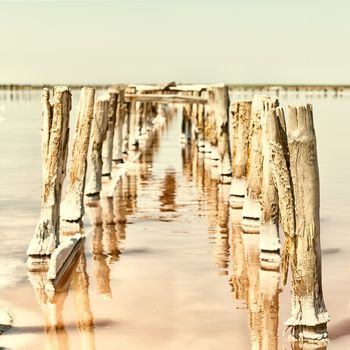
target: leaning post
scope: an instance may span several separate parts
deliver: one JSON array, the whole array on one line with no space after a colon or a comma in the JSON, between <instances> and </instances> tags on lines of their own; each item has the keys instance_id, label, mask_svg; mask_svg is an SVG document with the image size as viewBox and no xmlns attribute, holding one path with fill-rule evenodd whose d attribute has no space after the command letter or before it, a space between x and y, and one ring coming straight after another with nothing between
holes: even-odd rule
<instances>
[{"instance_id":1,"label":"leaning post","mask_svg":"<svg viewBox=\"0 0 350 350\"><path fill-rule=\"evenodd\" d=\"M84 194L89 144L94 107L95 89L90 87L83 87L81 92L78 115L77 116L75 133L72 150L72 157L70 163L66 196L61 205L61 220L64 226L70 226L76 224L81 227L81 220L84 214Z\"/></svg>"},{"instance_id":2,"label":"leaning post","mask_svg":"<svg viewBox=\"0 0 350 350\"><path fill-rule=\"evenodd\" d=\"M239 209L243 207L243 203L246 192L247 161L248 161L249 132L249 128L251 113L251 101L243 100L233 102L230 108L231 114L231 129L232 151L232 174L233 176L230 191L230 204L232 208Z\"/></svg>"},{"instance_id":3,"label":"leaning post","mask_svg":"<svg viewBox=\"0 0 350 350\"><path fill-rule=\"evenodd\" d=\"M41 211L39 221L36 227L34 235L27 250L28 259L27 264L29 270L34 271L41 267L59 244L59 229L60 207L62 186L65 174L67 156L69 129L69 116L71 108L71 93L68 87L62 86L54 87L54 99L52 107L49 101L50 95L47 89L43 90L44 111L43 116L43 135L44 139L42 145L43 181Z\"/></svg>"}]
</instances>

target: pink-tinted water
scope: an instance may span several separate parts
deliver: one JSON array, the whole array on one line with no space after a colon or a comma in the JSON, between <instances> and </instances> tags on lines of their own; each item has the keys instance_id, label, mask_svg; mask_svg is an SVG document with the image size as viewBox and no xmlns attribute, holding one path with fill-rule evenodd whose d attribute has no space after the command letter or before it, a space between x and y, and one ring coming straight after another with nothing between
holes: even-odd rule
<instances>
[{"instance_id":1,"label":"pink-tinted water","mask_svg":"<svg viewBox=\"0 0 350 350\"><path fill-rule=\"evenodd\" d=\"M122 181L112 202L101 201L103 217L113 216L119 220L119 224L96 226L89 224L99 210L88 208L84 219L87 236L84 252L72 277L68 291L60 294L55 304L44 303L39 290L34 288L40 276L27 274L25 263L27 246L31 238L39 215L41 175L40 152L40 132L41 116L40 93L15 93L5 92L0 95L0 238L0 303L8 308L14 316L14 328L0 337L0 346L17 349L285 349L291 349L283 324L290 312L289 293L287 289L280 294L275 292L279 274L260 270L256 236L242 234L221 194L225 189L208 176L204 162L191 147L182 148L179 141L180 119L175 117L160 134L153 146ZM297 95L280 95L281 105L286 107L288 103L313 102L321 179L321 215L323 262L323 284L326 303L332 319L329 325L330 341L327 349L348 349L350 342L350 280L349 259L350 255L349 214L350 205L348 141L350 98ZM56 317L61 327L57 330L48 329L49 318ZM232 92L231 98L250 97L251 92ZM78 95L74 94L74 105L78 104ZM75 106L72 110L72 120L76 112Z\"/></svg>"}]
</instances>

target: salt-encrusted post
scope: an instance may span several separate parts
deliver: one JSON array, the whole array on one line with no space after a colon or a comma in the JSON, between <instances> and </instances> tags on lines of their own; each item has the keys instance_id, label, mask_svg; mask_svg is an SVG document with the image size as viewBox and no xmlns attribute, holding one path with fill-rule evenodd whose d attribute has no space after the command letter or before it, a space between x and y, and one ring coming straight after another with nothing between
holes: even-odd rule
<instances>
[{"instance_id":1,"label":"salt-encrusted post","mask_svg":"<svg viewBox=\"0 0 350 350\"><path fill-rule=\"evenodd\" d=\"M118 163L122 163L124 162L123 157L123 127L125 116L126 109L126 105L124 103L124 91L122 88L119 92L118 96L116 116L115 130L114 134L113 147L114 147L113 154L113 161L118 164Z\"/></svg>"},{"instance_id":2,"label":"salt-encrusted post","mask_svg":"<svg viewBox=\"0 0 350 350\"><path fill-rule=\"evenodd\" d=\"M98 100L95 107L95 111L92 125L91 140L92 145L91 156L92 171L90 180L87 186L86 195L92 197L99 197L100 192L102 188L101 180L102 174L102 149L103 141L105 137L107 127L108 107L109 102L108 97L103 97Z\"/></svg>"},{"instance_id":3,"label":"salt-encrusted post","mask_svg":"<svg viewBox=\"0 0 350 350\"><path fill-rule=\"evenodd\" d=\"M261 207L260 203L261 199L262 177L263 158L262 157L262 139L261 116L264 111L264 103L266 102L269 108L276 107L278 102L277 100L272 101L269 97L257 95L253 98L249 134L249 149L248 158L247 181L247 191L244 200L242 215L243 216L242 223L242 227L244 232L256 233L259 232L259 222L261 215Z\"/></svg>"},{"instance_id":4,"label":"salt-encrusted post","mask_svg":"<svg viewBox=\"0 0 350 350\"><path fill-rule=\"evenodd\" d=\"M280 260L279 255L280 243L278 227L279 220L278 199L277 189L273 180L273 170L271 148L270 122L269 119L274 117L276 110L275 108L270 109L270 101L266 101L265 100L261 117L262 141L262 156L263 160L262 179L261 200L262 210L260 220L260 240L259 247L261 251L260 260L269 262L274 261L278 262ZM279 109L282 114L281 116L284 120L283 110Z\"/></svg>"},{"instance_id":5,"label":"salt-encrusted post","mask_svg":"<svg viewBox=\"0 0 350 350\"><path fill-rule=\"evenodd\" d=\"M231 129L232 151L232 175L233 175L230 192L230 203L231 207L239 209L243 206L244 197L246 193L246 187L247 165L248 157L249 135L249 128L251 113L251 101L242 100L233 102L230 109L231 113Z\"/></svg>"},{"instance_id":6,"label":"salt-encrusted post","mask_svg":"<svg viewBox=\"0 0 350 350\"><path fill-rule=\"evenodd\" d=\"M199 104L193 103L191 106L191 126L192 124L191 133L191 138L193 142L197 142L198 140L198 131L199 127L198 122L198 112ZM200 92L198 91L193 91L192 94L193 97L198 97L200 96Z\"/></svg>"},{"instance_id":7,"label":"salt-encrusted post","mask_svg":"<svg viewBox=\"0 0 350 350\"><path fill-rule=\"evenodd\" d=\"M220 181L223 183L230 183L232 173L230 153L230 146L228 134L229 122L229 98L228 87L225 85L218 87L212 87L213 97L214 98L209 101L214 103L213 108L216 124L217 142L219 157L219 167Z\"/></svg>"},{"instance_id":8,"label":"salt-encrusted post","mask_svg":"<svg viewBox=\"0 0 350 350\"><path fill-rule=\"evenodd\" d=\"M189 142L191 138L192 128L191 113L192 107L191 109L191 104L187 103L184 103L183 105L182 112L183 110L182 117L182 124L181 141L184 143ZM185 95L189 94L190 93L186 92Z\"/></svg>"},{"instance_id":9,"label":"salt-encrusted post","mask_svg":"<svg viewBox=\"0 0 350 350\"><path fill-rule=\"evenodd\" d=\"M43 125L43 136L45 139L42 144L43 166L43 179L42 200L40 218L27 251L28 257L28 270L35 270L46 257L50 256L59 243L59 228L60 208L62 184L65 175L69 130L69 115L71 108L71 94L68 87L60 86L54 88L54 96L53 107L50 106L49 97L49 92L46 88L43 93L44 111L43 116L44 120Z\"/></svg>"},{"instance_id":10,"label":"salt-encrusted post","mask_svg":"<svg viewBox=\"0 0 350 350\"><path fill-rule=\"evenodd\" d=\"M129 136L130 112L131 103L126 103L125 106L124 118L123 122L122 131L123 138L122 145L122 153L125 155L127 155L129 150Z\"/></svg>"},{"instance_id":11,"label":"salt-encrusted post","mask_svg":"<svg viewBox=\"0 0 350 350\"><path fill-rule=\"evenodd\" d=\"M113 142L115 129L116 119L117 106L118 96L118 88L113 88L109 90L109 99L107 117L107 127L105 139L103 143L102 150L102 176L109 178L111 177L112 168L113 148Z\"/></svg>"},{"instance_id":12,"label":"salt-encrusted post","mask_svg":"<svg viewBox=\"0 0 350 350\"><path fill-rule=\"evenodd\" d=\"M205 151L205 142L204 133L205 113L205 108L204 104L199 104L198 107L198 122L197 133L198 131L197 140L197 144L199 152L204 153ZM201 92L200 97L203 97L204 92Z\"/></svg>"},{"instance_id":13,"label":"salt-encrusted post","mask_svg":"<svg viewBox=\"0 0 350 350\"><path fill-rule=\"evenodd\" d=\"M148 135L147 134L147 122L150 104L146 102L142 104L144 105L143 106L141 118L141 124L140 128L139 143L141 148L143 148L146 146L147 142Z\"/></svg>"},{"instance_id":14,"label":"salt-encrusted post","mask_svg":"<svg viewBox=\"0 0 350 350\"><path fill-rule=\"evenodd\" d=\"M292 327L292 336L297 339L323 340L328 338L327 329L327 323L329 319L329 315L326 309L323 297L321 275L320 218L320 198L319 177L316 142L316 137L313 122L313 113L311 104L304 106L289 106L288 113L288 128L287 132L293 193L295 204L295 218L296 222L295 241L296 267L293 272L292 293L292 317L285 323Z\"/></svg>"},{"instance_id":15,"label":"salt-encrusted post","mask_svg":"<svg viewBox=\"0 0 350 350\"><path fill-rule=\"evenodd\" d=\"M291 334L294 339L309 342L323 342L328 339L327 324L329 317L323 298L321 276L320 220L319 213L320 200L319 195L319 180L315 132L313 122L312 106L308 104L307 106L289 107L288 116L289 120L286 139L282 124L275 114L271 120L271 141L273 165L273 175L278 191L281 220L286 237L285 247L282 257L283 283L286 284L286 272L289 261L292 273L292 317L284 323L292 328Z\"/></svg>"},{"instance_id":16,"label":"salt-encrusted post","mask_svg":"<svg viewBox=\"0 0 350 350\"><path fill-rule=\"evenodd\" d=\"M129 137L128 144L129 150L135 151L136 150L138 145L136 137L136 132L137 128L136 124L138 117L139 112L140 114L140 106L141 108L140 102L133 100L130 104L130 108L129 129Z\"/></svg>"},{"instance_id":17,"label":"salt-encrusted post","mask_svg":"<svg viewBox=\"0 0 350 350\"><path fill-rule=\"evenodd\" d=\"M218 147L218 139L216 122L215 111L215 107L214 109L215 104L214 93L212 89L208 91L208 105L207 103L208 111L205 123L205 129L206 153L209 153L208 158L210 158L212 166L217 166L219 158Z\"/></svg>"},{"instance_id":18,"label":"salt-encrusted post","mask_svg":"<svg viewBox=\"0 0 350 350\"><path fill-rule=\"evenodd\" d=\"M76 129L74 138L68 178L68 182L66 196L61 205L61 216L63 224L76 223L81 224L81 219L84 214L84 207L83 200L85 184L87 161L92 120L93 116L94 105L95 89L88 87L83 87L81 93L79 107L76 123Z\"/></svg>"}]
</instances>

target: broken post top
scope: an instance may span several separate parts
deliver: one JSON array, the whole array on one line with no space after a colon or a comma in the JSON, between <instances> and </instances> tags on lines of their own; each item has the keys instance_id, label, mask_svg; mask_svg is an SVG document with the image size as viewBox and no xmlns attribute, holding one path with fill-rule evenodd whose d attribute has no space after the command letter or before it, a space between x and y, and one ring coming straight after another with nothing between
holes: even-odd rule
<instances>
[{"instance_id":1,"label":"broken post top","mask_svg":"<svg viewBox=\"0 0 350 350\"><path fill-rule=\"evenodd\" d=\"M315 138L315 133L313 119L313 112L311 103L304 106L294 106L288 105L288 138L290 141L298 139Z\"/></svg>"}]
</instances>

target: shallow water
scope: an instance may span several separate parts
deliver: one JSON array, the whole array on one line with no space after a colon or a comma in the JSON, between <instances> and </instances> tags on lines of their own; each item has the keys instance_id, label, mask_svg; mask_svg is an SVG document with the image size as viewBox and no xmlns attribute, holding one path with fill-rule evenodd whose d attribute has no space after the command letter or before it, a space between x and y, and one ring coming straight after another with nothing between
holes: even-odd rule
<instances>
[{"instance_id":1,"label":"shallow water","mask_svg":"<svg viewBox=\"0 0 350 350\"><path fill-rule=\"evenodd\" d=\"M288 317L290 310L288 289L277 294L278 273L259 269L258 235L243 235L224 199L226 188L210 177L205 161L190 147L182 148L179 141L180 119L175 117L160 134L153 146L127 174L117 188L113 201L101 200L101 207L88 207L85 219L85 230L88 234L84 252L72 274L68 293L64 287L55 304L48 304L39 287L42 276L33 274L28 276L25 267L25 252L39 216L41 175L40 152L40 132L41 116L40 93L11 94L2 92L0 98L0 194L0 230L1 234L0 257L0 301L14 313L15 325L12 331L0 337L0 346L19 349L213 349L259 349L259 344L265 344L265 349L291 349L287 335L283 336L283 323ZM323 284L326 303L332 319L329 325L330 341L327 349L348 349L350 342L350 272L349 268L350 244L349 226L350 192L347 180L350 174L347 134L349 128L350 98L297 95L291 93L279 96L282 105L313 102L321 181L321 218L323 261ZM59 330L44 328L54 313L60 326ZM231 98L250 97L251 92L233 92ZM97 215L103 215L103 226L91 224ZM117 218L119 223L111 225L111 217ZM74 94L74 104L78 103L78 95ZM70 125L74 126L74 108Z\"/></svg>"}]
</instances>

